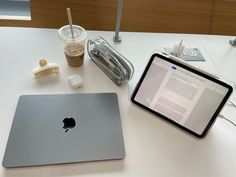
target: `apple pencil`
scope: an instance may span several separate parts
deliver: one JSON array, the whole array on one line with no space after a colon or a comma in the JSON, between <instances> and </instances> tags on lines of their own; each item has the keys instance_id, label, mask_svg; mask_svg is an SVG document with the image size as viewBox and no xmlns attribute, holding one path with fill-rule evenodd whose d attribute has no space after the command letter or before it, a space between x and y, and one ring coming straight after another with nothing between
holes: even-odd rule
<instances>
[{"instance_id":1,"label":"apple pencil","mask_svg":"<svg viewBox=\"0 0 236 177\"><path fill-rule=\"evenodd\" d=\"M206 71L201 69L189 64L190 63L188 63L177 57L170 54L169 54L162 52L159 54L164 54L165 55L169 58L182 64L194 69L207 75L217 79L221 79L219 77Z\"/></svg>"}]
</instances>

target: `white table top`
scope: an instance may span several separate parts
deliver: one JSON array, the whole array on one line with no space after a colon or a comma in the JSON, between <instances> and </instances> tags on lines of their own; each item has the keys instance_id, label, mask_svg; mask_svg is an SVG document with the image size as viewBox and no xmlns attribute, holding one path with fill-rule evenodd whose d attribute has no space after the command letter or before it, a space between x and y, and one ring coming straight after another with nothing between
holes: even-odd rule
<instances>
[{"instance_id":1,"label":"white table top","mask_svg":"<svg viewBox=\"0 0 236 177\"><path fill-rule=\"evenodd\" d=\"M203 177L235 177L236 173L236 128L224 120L218 119L209 133L204 139L200 140L193 137L179 129L152 115L133 105L129 100L129 95L143 70L153 51L168 46L183 39L185 46L199 48L207 62L190 62L192 64L224 78L225 79L236 82L236 48L230 46L228 41L235 37L225 36L193 35L179 34L149 33L133 33L121 32L122 41L119 45L112 42L113 32L88 31L88 38L99 36L103 37L134 64L135 70L134 78L125 86L118 87L91 61L86 52L84 65L78 68L68 68L63 51L63 45L57 35L57 29L11 28L3 27L0 30L0 80L1 84L0 101L0 159L3 159L3 157L18 98L21 94L60 93L80 93L103 92L114 92L118 93L125 147L126 151L126 156L124 160L105 161L59 165L10 169L5 169L0 166L0 177L52 177L61 176L65 177L69 176L124 177ZM32 69L37 66L39 58L45 58L50 62L56 62L62 67L58 79L44 79L36 83L32 73ZM67 76L79 73L84 81L84 87L77 90L72 90L67 83ZM230 119L236 122L236 109L227 105L221 112ZM230 99L236 101L235 94Z\"/></svg>"}]
</instances>

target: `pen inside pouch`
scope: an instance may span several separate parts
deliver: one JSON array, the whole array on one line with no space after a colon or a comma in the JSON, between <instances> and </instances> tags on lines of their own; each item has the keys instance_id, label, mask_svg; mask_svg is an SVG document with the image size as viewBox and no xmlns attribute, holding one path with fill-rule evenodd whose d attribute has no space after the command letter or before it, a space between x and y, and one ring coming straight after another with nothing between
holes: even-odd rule
<instances>
[{"instance_id":1,"label":"pen inside pouch","mask_svg":"<svg viewBox=\"0 0 236 177\"><path fill-rule=\"evenodd\" d=\"M117 53L106 41L101 38L96 38L92 40L88 40L88 53L90 57L98 66L101 69L118 85L122 85L127 82L132 74L132 68L126 69L129 67L125 62L121 55L119 57L119 53Z\"/></svg>"}]
</instances>

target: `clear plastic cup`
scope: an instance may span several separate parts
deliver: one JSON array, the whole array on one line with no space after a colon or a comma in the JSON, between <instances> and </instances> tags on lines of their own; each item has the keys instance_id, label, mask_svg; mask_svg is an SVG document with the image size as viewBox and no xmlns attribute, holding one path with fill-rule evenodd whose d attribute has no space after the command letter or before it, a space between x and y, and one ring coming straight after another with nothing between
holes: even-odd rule
<instances>
[{"instance_id":1,"label":"clear plastic cup","mask_svg":"<svg viewBox=\"0 0 236 177\"><path fill-rule=\"evenodd\" d=\"M63 40L64 44L64 51L67 61L68 65L72 67L78 67L82 65L84 60L85 42L87 35L87 33L83 27L77 25L73 25L74 38L73 40L69 24L65 26L61 27L58 31L58 33L59 37Z\"/></svg>"}]
</instances>

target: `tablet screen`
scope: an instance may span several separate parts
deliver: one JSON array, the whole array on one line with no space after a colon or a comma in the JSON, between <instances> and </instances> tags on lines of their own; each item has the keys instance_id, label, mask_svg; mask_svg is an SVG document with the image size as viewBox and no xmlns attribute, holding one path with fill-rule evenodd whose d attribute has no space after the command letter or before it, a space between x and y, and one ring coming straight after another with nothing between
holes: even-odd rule
<instances>
[{"instance_id":1,"label":"tablet screen","mask_svg":"<svg viewBox=\"0 0 236 177\"><path fill-rule=\"evenodd\" d=\"M146 68L143 75L136 88L132 97L132 101L158 115L199 137L203 137L216 118L221 109L232 91L232 88L228 85L196 70L158 54L153 55Z\"/></svg>"}]
</instances>

